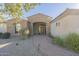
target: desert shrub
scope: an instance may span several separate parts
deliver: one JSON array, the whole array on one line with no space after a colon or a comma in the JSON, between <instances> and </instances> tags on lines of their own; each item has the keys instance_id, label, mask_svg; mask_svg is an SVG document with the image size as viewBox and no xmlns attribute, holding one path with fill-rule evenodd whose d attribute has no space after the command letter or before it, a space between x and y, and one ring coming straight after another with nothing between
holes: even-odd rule
<instances>
[{"instance_id":1,"label":"desert shrub","mask_svg":"<svg viewBox=\"0 0 79 59\"><path fill-rule=\"evenodd\" d=\"M2 38L2 34L4 33L0 33L0 38Z\"/></svg>"},{"instance_id":2,"label":"desert shrub","mask_svg":"<svg viewBox=\"0 0 79 59\"><path fill-rule=\"evenodd\" d=\"M28 36L29 38L29 29L27 28L23 28L25 29L21 29L19 33L20 33L21 37L23 40L27 38Z\"/></svg>"},{"instance_id":3,"label":"desert shrub","mask_svg":"<svg viewBox=\"0 0 79 59\"><path fill-rule=\"evenodd\" d=\"M64 46L75 51L79 52L79 35L75 33L70 33L70 34L66 36L64 44L66 45Z\"/></svg>"},{"instance_id":4,"label":"desert shrub","mask_svg":"<svg viewBox=\"0 0 79 59\"><path fill-rule=\"evenodd\" d=\"M7 39L10 38L10 33L6 32L7 33L3 33L2 36L3 39Z\"/></svg>"},{"instance_id":5,"label":"desert shrub","mask_svg":"<svg viewBox=\"0 0 79 59\"><path fill-rule=\"evenodd\" d=\"M61 46L63 46L64 42L63 44L63 39L60 37L54 37L53 42L53 43L57 44Z\"/></svg>"}]
</instances>

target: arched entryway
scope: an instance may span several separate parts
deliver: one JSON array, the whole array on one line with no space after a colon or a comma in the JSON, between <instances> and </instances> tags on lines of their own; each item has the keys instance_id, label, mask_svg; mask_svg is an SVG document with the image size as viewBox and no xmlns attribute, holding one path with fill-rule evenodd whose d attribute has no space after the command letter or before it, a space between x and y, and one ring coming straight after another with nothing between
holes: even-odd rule
<instances>
[{"instance_id":1,"label":"arched entryway","mask_svg":"<svg viewBox=\"0 0 79 59\"><path fill-rule=\"evenodd\" d=\"M41 34L45 35L46 33L46 23L42 22L37 22L33 23L33 34Z\"/></svg>"}]
</instances>

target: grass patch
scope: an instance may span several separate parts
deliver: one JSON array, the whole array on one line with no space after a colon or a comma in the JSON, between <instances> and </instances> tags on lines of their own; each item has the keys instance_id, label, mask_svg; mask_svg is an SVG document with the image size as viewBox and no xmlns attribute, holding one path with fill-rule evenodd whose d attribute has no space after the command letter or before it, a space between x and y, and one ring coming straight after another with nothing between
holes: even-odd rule
<instances>
[{"instance_id":1,"label":"grass patch","mask_svg":"<svg viewBox=\"0 0 79 59\"><path fill-rule=\"evenodd\" d=\"M60 37L54 37L53 42L55 44L59 44L57 45L63 46L64 44L63 43L63 39Z\"/></svg>"},{"instance_id":2,"label":"grass patch","mask_svg":"<svg viewBox=\"0 0 79 59\"><path fill-rule=\"evenodd\" d=\"M79 52L79 34L74 33L70 33L70 34L66 36L64 44L67 48L71 49L77 52Z\"/></svg>"}]
</instances>

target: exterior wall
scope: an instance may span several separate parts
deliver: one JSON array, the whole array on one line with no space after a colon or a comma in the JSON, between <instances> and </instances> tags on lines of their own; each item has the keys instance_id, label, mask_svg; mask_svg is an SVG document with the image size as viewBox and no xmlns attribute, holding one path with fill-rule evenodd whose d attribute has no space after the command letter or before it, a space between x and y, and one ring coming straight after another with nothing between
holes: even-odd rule
<instances>
[{"instance_id":1,"label":"exterior wall","mask_svg":"<svg viewBox=\"0 0 79 59\"><path fill-rule=\"evenodd\" d=\"M50 31L49 27L50 29L50 23L49 23L51 20L52 19L48 16L46 16L42 14L38 14L28 17L28 20L31 24L32 29L31 27L32 31L33 29L33 23L39 22L43 22L46 23L46 33L47 35ZM33 35L33 30L32 33Z\"/></svg>"},{"instance_id":2,"label":"exterior wall","mask_svg":"<svg viewBox=\"0 0 79 59\"><path fill-rule=\"evenodd\" d=\"M74 14L71 14L73 15L68 15L62 18L57 20L57 21L51 23L51 34L54 36L63 36L73 32L79 33L79 15L77 14L78 15ZM56 23L60 23L57 25L56 27Z\"/></svg>"}]
</instances>

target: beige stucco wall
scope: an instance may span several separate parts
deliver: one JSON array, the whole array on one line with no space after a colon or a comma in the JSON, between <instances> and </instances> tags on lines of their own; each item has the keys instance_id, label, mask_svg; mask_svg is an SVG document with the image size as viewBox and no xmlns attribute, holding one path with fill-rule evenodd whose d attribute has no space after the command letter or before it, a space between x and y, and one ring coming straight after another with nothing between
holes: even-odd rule
<instances>
[{"instance_id":1,"label":"beige stucco wall","mask_svg":"<svg viewBox=\"0 0 79 59\"><path fill-rule=\"evenodd\" d=\"M69 15L68 15L64 17L62 17L62 18L57 20L57 21L51 23L51 34L54 36L64 36L70 33L74 32L79 33L79 14L71 14ZM60 25L56 26L56 22L57 24L59 21Z\"/></svg>"},{"instance_id":2,"label":"beige stucco wall","mask_svg":"<svg viewBox=\"0 0 79 59\"><path fill-rule=\"evenodd\" d=\"M38 13L38 14L28 17L28 20L32 25L33 28L33 23L38 22L42 22L46 23L46 33L48 34L50 31L50 23L48 22L50 22L52 18L48 16ZM32 30L33 30L33 29L32 28Z\"/></svg>"}]
</instances>

